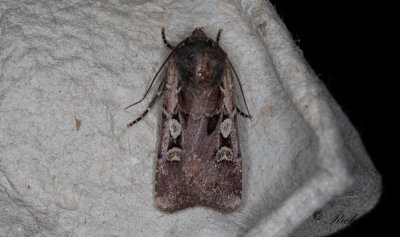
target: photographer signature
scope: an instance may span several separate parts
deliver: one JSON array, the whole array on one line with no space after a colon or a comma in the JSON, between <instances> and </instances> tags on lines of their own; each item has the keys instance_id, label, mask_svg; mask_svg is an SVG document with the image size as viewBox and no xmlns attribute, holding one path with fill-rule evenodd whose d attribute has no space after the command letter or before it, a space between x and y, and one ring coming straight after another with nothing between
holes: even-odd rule
<instances>
[{"instance_id":1,"label":"photographer signature","mask_svg":"<svg viewBox=\"0 0 400 237\"><path fill-rule=\"evenodd\" d=\"M348 225L352 223L357 219L358 215L359 214L355 214L347 215L344 213L343 212L335 213L331 215L327 216L328 215L323 215L322 211L317 211L313 213L313 216L312 216L315 221L320 221L326 224L339 224Z\"/></svg>"}]
</instances>

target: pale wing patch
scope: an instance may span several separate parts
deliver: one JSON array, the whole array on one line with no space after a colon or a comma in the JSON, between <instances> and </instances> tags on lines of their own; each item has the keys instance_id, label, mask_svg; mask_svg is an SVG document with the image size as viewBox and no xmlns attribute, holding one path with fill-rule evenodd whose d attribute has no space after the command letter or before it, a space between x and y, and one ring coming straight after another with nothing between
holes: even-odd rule
<instances>
[{"instance_id":1,"label":"pale wing patch","mask_svg":"<svg viewBox=\"0 0 400 237\"><path fill-rule=\"evenodd\" d=\"M173 162L176 161L180 161L181 153L181 149L176 147L169 149L166 155L167 157L167 161Z\"/></svg>"},{"instance_id":2,"label":"pale wing patch","mask_svg":"<svg viewBox=\"0 0 400 237\"><path fill-rule=\"evenodd\" d=\"M233 153L231 149L225 146L222 146L218 151L216 155L217 157L216 162L217 160L217 163L224 161L227 161L232 162L233 158Z\"/></svg>"},{"instance_id":3,"label":"pale wing patch","mask_svg":"<svg viewBox=\"0 0 400 237\"><path fill-rule=\"evenodd\" d=\"M168 125L171 135L173 138L174 139L175 139L181 134L182 130L181 124L175 119L169 119L168 121Z\"/></svg>"},{"instance_id":4,"label":"pale wing patch","mask_svg":"<svg viewBox=\"0 0 400 237\"><path fill-rule=\"evenodd\" d=\"M221 124L220 130L223 137L226 138L230 135L232 127L232 120L228 118L224 120Z\"/></svg>"}]
</instances>

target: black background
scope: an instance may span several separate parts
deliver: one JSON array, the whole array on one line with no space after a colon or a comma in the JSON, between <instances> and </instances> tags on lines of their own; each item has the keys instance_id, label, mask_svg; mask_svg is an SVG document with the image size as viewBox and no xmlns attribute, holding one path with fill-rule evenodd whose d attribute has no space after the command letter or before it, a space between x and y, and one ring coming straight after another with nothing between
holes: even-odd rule
<instances>
[{"instance_id":1,"label":"black background","mask_svg":"<svg viewBox=\"0 0 400 237\"><path fill-rule=\"evenodd\" d=\"M377 207L345 229L331 236L337 237L348 236L400 236L400 214L396 200L398 196L395 192L400 186L396 187L398 168L396 161L400 158L400 154L394 150L400 147L398 125L399 115L394 113L400 110L400 91L396 85L400 76L393 71L400 68L400 60L395 57L395 45L399 43L399 37L395 35L400 29L395 19L400 13L400 9L392 4L384 1L371 2L367 1L294 1L270 0L273 4L302 51L306 59L327 87L360 134L366 148L375 166L382 175L383 183L382 195Z\"/></svg>"}]
</instances>

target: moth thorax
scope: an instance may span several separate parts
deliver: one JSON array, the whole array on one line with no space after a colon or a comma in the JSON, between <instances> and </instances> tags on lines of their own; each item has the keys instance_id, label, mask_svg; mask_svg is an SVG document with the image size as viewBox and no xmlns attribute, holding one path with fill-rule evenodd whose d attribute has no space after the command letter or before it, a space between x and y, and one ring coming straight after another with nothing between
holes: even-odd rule
<instances>
[{"instance_id":1,"label":"moth thorax","mask_svg":"<svg viewBox=\"0 0 400 237\"><path fill-rule=\"evenodd\" d=\"M178 162L180 161L181 153L181 149L176 147L175 147L167 151L166 157L167 161L174 162Z\"/></svg>"},{"instance_id":2,"label":"moth thorax","mask_svg":"<svg viewBox=\"0 0 400 237\"><path fill-rule=\"evenodd\" d=\"M203 52L203 56L199 61L195 70L195 80L198 82L204 82L202 83L209 82L211 79L211 69L212 69L210 60L204 59L205 57L204 55L207 53Z\"/></svg>"},{"instance_id":3,"label":"moth thorax","mask_svg":"<svg viewBox=\"0 0 400 237\"><path fill-rule=\"evenodd\" d=\"M216 155L216 162L218 163L224 161L232 162L233 158L233 153L231 149L225 146L222 146L218 151Z\"/></svg>"}]
</instances>

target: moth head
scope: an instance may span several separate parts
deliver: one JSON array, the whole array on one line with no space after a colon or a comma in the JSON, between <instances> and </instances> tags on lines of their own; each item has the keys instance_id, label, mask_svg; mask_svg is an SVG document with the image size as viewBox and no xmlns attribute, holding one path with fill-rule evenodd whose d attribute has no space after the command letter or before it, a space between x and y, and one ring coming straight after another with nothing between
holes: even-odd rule
<instances>
[{"instance_id":1,"label":"moth head","mask_svg":"<svg viewBox=\"0 0 400 237\"><path fill-rule=\"evenodd\" d=\"M202 88L204 89L220 85L221 80L221 76L225 67L226 61L226 54L212 39L208 38L201 27L197 27L193 32L191 36L185 39L184 44L177 48L175 52L176 57L179 61L178 66L181 78L185 78L182 83L184 91L193 88Z\"/></svg>"},{"instance_id":2,"label":"moth head","mask_svg":"<svg viewBox=\"0 0 400 237\"><path fill-rule=\"evenodd\" d=\"M205 33L204 34L203 28L199 27L195 29L192 33L192 34L191 38L194 39L206 39L208 38Z\"/></svg>"}]
</instances>

